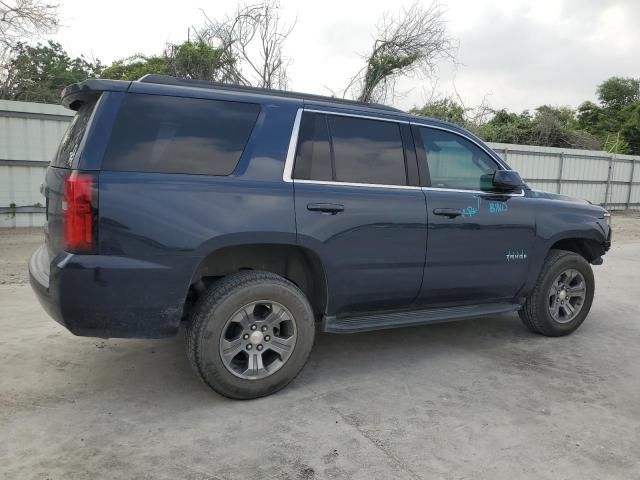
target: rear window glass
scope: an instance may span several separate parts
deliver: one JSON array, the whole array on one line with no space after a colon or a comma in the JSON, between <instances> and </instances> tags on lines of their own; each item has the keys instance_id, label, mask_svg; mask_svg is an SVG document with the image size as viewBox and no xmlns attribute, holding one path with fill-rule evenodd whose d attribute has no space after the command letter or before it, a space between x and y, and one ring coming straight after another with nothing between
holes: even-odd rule
<instances>
[{"instance_id":1,"label":"rear window glass","mask_svg":"<svg viewBox=\"0 0 640 480\"><path fill-rule=\"evenodd\" d=\"M121 107L111 135L103 163L103 169L108 170L219 175L228 175L233 172L243 152L259 113L259 105L246 103L141 94L128 94Z\"/></svg>"},{"instance_id":2,"label":"rear window glass","mask_svg":"<svg viewBox=\"0 0 640 480\"><path fill-rule=\"evenodd\" d=\"M53 167L71 168L77 155L80 144L83 138L93 111L97 102L97 98L84 102L73 118L59 146L57 153L51 163Z\"/></svg>"}]
</instances>

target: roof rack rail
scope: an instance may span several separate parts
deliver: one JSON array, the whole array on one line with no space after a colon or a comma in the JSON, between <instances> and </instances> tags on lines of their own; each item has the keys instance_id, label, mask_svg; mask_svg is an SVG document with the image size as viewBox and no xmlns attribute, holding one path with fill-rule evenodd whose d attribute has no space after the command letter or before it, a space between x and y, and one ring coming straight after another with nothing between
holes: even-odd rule
<instances>
[{"instance_id":1,"label":"roof rack rail","mask_svg":"<svg viewBox=\"0 0 640 480\"><path fill-rule=\"evenodd\" d=\"M167 75L151 74L146 74L138 80L139 82L156 84L226 90L277 96L289 98L296 98L311 101L318 101L386 110L391 112L406 113L401 110L390 106L380 104L359 102L360 101L342 99L319 95L265 88L228 84L217 82L211 82L202 80L182 79Z\"/></svg>"}]
</instances>

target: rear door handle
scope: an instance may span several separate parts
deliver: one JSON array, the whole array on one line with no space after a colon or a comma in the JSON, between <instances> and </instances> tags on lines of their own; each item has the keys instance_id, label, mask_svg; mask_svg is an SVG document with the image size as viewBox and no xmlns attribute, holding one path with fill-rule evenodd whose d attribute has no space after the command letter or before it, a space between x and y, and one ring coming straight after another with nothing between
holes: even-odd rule
<instances>
[{"instance_id":1,"label":"rear door handle","mask_svg":"<svg viewBox=\"0 0 640 480\"><path fill-rule=\"evenodd\" d=\"M437 208L433 210L434 215L444 216L450 218L454 218L462 215L463 213L461 209L451 208Z\"/></svg>"},{"instance_id":2,"label":"rear door handle","mask_svg":"<svg viewBox=\"0 0 640 480\"><path fill-rule=\"evenodd\" d=\"M344 206L340 204L322 203L311 203L307 205L307 210L311 211L315 211L323 213L329 213L333 215L344 211Z\"/></svg>"}]
</instances>

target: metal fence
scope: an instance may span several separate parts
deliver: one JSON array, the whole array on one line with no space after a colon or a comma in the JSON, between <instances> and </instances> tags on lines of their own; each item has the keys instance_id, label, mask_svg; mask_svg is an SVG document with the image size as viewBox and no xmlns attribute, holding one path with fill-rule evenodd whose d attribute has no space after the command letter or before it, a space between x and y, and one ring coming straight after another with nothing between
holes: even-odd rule
<instances>
[{"instance_id":1,"label":"metal fence","mask_svg":"<svg viewBox=\"0 0 640 480\"><path fill-rule=\"evenodd\" d=\"M0 227L29 226L38 226L44 223L43 198L39 191L48 164L72 117L72 112L56 105L0 100ZM604 152L494 143L490 144L528 183L532 188L586 199L611 209L640 209L640 156L612 155Z\"/></svg>"},{"instance_id":2,"label":"metal fence","mask_svg":"<svg viewBox=\"0 0 640 480\"><path fill-rule=\"evenodd\" d=\"M72 117L72 112L60 106L34 103L0 100L0 227L27 226L38 226L44 223L44 199L39 191L47 166L55 151Z\"/></svg>"},{"instance_id":3,"label":"metal fence","mask_svg":"<svg viewBox=\"0 0 640 480\"><path fill-rule=\"evenodd\" d=\"M514 169L518 171L531 188L588 200L612 210L640 209L640 156L613 154L601 151L593 151L533 146L493 143L489 145Z\"/></svg>"}]
</instances>

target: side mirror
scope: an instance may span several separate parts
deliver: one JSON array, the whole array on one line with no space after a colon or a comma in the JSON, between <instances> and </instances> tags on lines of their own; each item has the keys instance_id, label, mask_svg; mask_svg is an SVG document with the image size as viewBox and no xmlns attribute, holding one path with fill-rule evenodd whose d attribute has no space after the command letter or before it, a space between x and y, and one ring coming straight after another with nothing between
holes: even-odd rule
<instances>
[{"instance_id":1,"label":"side mirror","mask_svg":"<svg viewBox=\"0 0 640 480\"><path fill-rule=\"evenodd\" d=\"M525 185L518 172L511 170L497 170L493 176L493 180L492 183L495 190L506 191L511 191L521 189Z\"/></svg>"}]
</instances>

